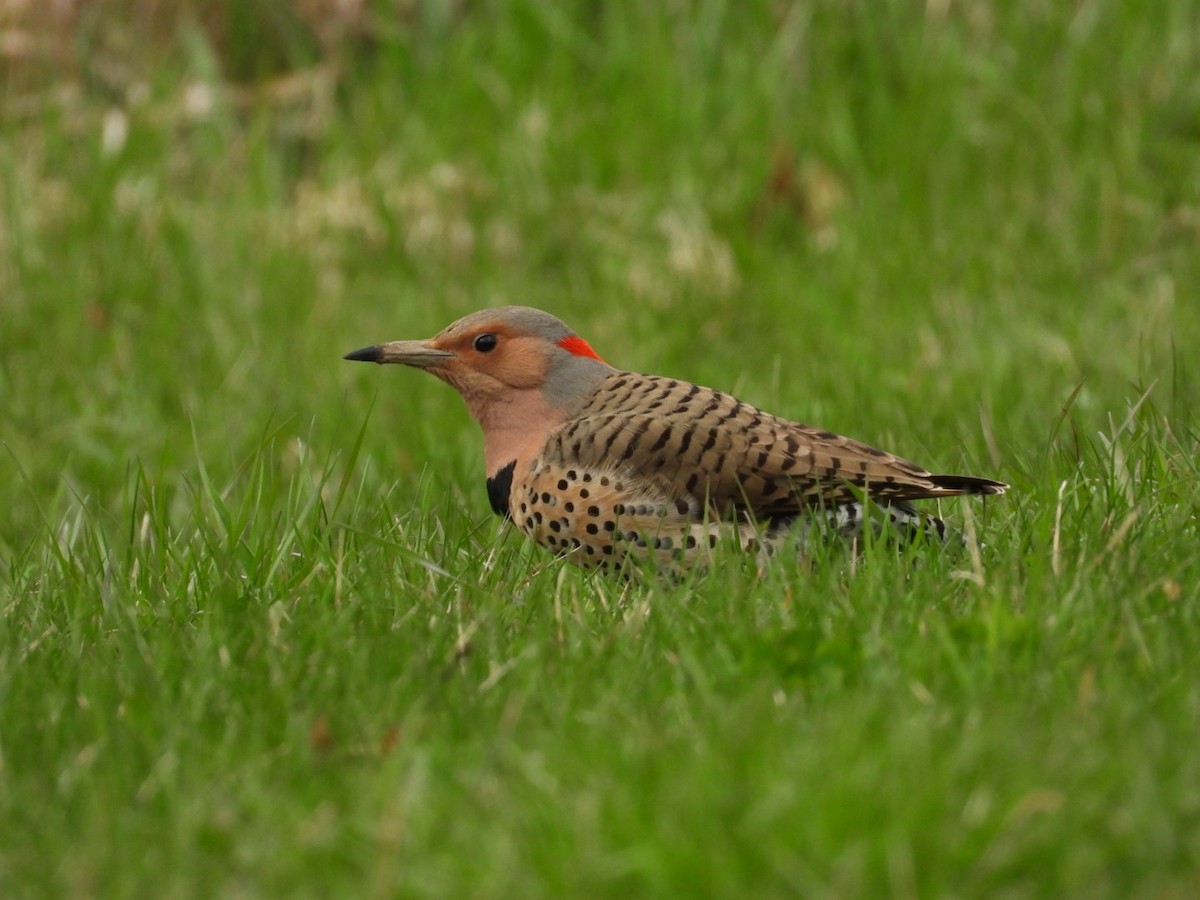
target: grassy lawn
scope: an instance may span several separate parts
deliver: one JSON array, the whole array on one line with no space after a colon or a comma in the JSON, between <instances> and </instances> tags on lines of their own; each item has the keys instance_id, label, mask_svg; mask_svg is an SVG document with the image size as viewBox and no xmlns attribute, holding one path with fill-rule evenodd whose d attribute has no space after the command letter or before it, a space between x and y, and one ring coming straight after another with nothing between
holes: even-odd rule
<instances>
[{"instance_id":1,"label":"grassy lawn","mask_svg":"<svg viewBox=\"0 0 1200 900\"><path fill-rule=\"evenodd\" d=\"M362 19L294 15L283 1L203 3L148 3L146 21L87 6L62 35L25 20L11 26L0 73L0 894L6 897L240 896L453 897L1196 897L1200 887L1200 4L934 2L368 3ZM427 336L467 311L504 302L540 306L569 321L610 363L711 384L777 413L852 435L930 466L1007 480L1009 496L941 507L972 539L962 554L872 548L856 562L833 550L804 569L728 555L682 584L592 578L525 544L487 511L480 436L455 393L420 372L342 363L343 352L383 340Z\"/></svg>"}]
</instances>

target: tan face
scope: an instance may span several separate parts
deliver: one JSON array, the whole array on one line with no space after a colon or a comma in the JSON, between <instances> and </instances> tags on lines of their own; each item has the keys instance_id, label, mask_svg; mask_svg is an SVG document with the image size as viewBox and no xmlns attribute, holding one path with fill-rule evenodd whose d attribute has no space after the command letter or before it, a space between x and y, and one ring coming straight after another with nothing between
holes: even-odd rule
<instances>
[{"instance_id":1,"label":"tan face","mask_svg":"<svg viewBox=\"0 0 1200 900\"><path fill-rule=\"evenodd\" d=\"M465 327L451 326L426 343L429 348L452 354L436 366L430 368L431 372L449 382L465 394L479 392L487 395L500 390L540 388L545 382L552 348L542 339L521 332L510 325L498 321Z\"/></svg>"}]
</instances>

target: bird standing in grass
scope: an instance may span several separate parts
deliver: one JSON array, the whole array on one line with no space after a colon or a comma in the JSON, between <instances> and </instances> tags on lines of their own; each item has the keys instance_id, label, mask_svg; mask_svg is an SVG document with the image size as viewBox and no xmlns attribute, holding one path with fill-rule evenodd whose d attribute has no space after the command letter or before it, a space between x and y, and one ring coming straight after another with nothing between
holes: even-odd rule
<instances>
[{"instance_id":1,"label":"bird standing in grass","mask_svg":"<svg viewBox=\"0 0 1200 900\"><path fill-rule=\"evenodd\" d=\"M813 528L854 540L867 523L889 518L893 530L943 540L955 533L939 519L916 509L911 501L955 496L1001 494L1008 486L982 477L933 474L908 461L846 437L770 415L719 391L674 379L619 370L604 362L587 342L554 316L534 308L509 306L478 311L455 322L431 339L384 343L347 354L346 360L401 364L430 371L459 391L483 432L488 496L492 507L532 539L581 566L618 570L630 557L673 568L700 564L724 537L769 552L798 530Z\"/></svg>"}]
</instances>

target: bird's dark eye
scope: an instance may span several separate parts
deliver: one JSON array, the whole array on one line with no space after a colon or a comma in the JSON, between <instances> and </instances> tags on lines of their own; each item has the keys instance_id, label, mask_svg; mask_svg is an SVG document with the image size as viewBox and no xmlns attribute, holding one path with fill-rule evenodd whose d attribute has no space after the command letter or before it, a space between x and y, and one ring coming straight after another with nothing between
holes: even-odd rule
<instances>
[{"instance_id":1,"label":"bird's dark eye","mask_svg":"<svg viewBox=\"0 0 1200 900\"><path fill-rule=\"evenodd\" d=\"M498 340L495 334L488 333L479 335L475 338L473 343L474 349L479 352L486 353L491 351L497 346Z\"/></svg>"}]
</instances>

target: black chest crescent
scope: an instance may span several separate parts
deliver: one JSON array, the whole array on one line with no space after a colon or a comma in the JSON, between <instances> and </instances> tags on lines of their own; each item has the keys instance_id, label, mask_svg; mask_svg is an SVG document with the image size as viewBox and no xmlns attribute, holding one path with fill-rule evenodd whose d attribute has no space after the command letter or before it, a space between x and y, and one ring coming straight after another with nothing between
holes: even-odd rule
<instances>
[{"instance_id":1,"label":"black chest crescent","mask_svg":"<svg viewBox=\"0 0 1200 900\"><path fill-rule=\"evenodd\" d=\"M506 518L510 518L509 500L516 462L515 459L487 479L487 492L490 505L495 513Z\"/></svg>"}]
</instances>

